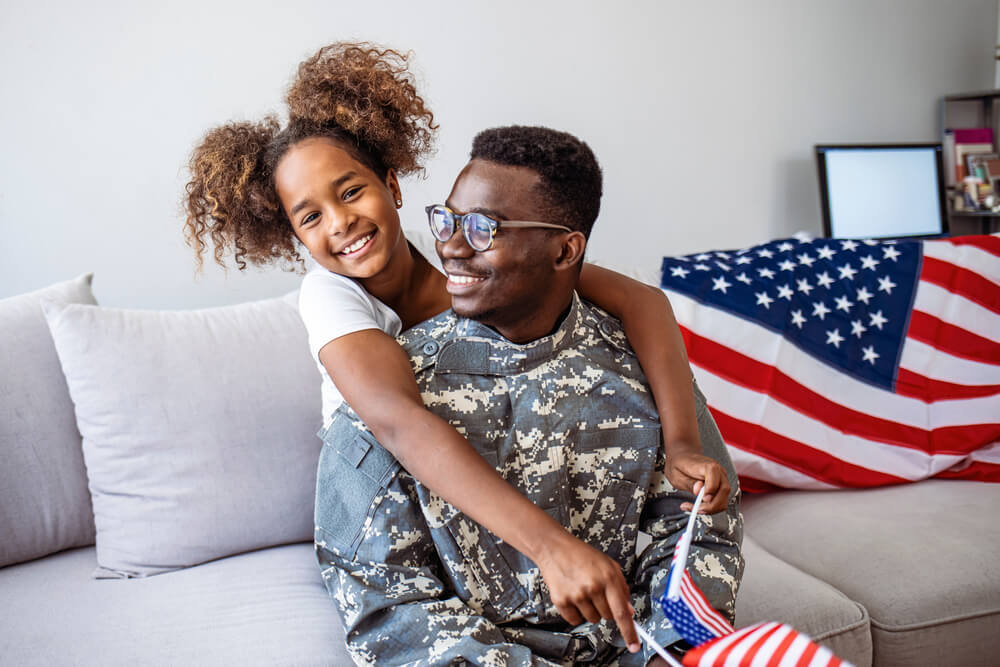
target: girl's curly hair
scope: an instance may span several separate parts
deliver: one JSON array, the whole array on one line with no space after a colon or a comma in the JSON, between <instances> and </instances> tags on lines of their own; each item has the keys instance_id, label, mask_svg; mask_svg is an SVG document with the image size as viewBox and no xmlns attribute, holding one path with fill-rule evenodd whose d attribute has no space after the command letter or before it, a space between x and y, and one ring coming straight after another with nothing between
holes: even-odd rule
<instances>
[{"instance_id":1,"label":"girl's curly hair","mask_svg":"<svg viewBox=\"0 0 1000 667\"><path fill-rule=\"evenodd\" d=\"M337 143L384 180L390 167L402 176L422 171L424 161L432 152L436 126L433 115L417 93L406 54L365 43L338 42L324 47L301 64L287 95L289 122L284 129L273 115L258 122L230 123L210 130L193 152L189 164L191 179L185 187L185 237L196 252L199 269L210 241L217 264L224 266L223 256L230 251L241 271L250 263L264 265L279 262L288 267L304 264L297 250L296 238L275 190L273 172L288 149L308 137L326 137Z\"/></svg>"}]
</instances>

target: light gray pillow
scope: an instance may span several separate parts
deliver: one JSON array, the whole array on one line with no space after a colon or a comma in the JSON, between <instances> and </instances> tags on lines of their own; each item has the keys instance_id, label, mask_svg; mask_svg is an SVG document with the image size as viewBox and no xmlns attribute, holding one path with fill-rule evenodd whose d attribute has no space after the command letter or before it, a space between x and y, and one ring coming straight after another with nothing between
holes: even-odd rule
<instances>
[{"instance_id":1,"label":"light gray pillow","mask_svg":"<svg viewBox=\"0 0 1000 667\"><path fill-rule=\"evenodd\" d=\"M233 306L192 311L141 311L82 306L46 305L45 310L75 406L94 509L99 577L150 576L260 547L311 540L317 457L322 444L315 435L321 424L320 378L308 352L305 330L290 299L276 298Z\"/></svg>"},{"instance_id":2,"label":"light gray pillow","mask_svg":"<svg viewBox=\"0 0 1000 667\"><path fill-rule=\"evenodd\" d=\"M36 558L64 549L94 544L94 525L79 435L69 393L40 303L43 299L58 303L96 303L91 290L92 273L33 292L0 300L0 567Z\"/></svg>"}]
</instances>

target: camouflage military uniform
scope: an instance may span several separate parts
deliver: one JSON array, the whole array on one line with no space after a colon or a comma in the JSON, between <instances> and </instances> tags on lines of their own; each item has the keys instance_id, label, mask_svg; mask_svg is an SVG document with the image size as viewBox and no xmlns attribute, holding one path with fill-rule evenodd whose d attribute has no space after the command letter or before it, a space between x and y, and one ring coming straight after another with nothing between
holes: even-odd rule
<instances>
[{"instance_id":1,"label":"camouflage military uniform","mask_svg":"<svg viewBox=\"0 0 1000 667\"><path fill-rule=\"evenodd\" d=\"M692 497L673 489L662 474L664 459L657 413L642 372L617 321L574 296L573 304L556 333L525 345L512 344L487 327L448 312L406 331L399 338L410 357L425 404L464 433L477 449L513 485L580 538L619 561L629 582L638 621L665 646L679 639L654 601L662 594L673 548L688 516L678 506ZM641 666L652 657L650 649L630 655L612 622L569 627L560 617L535 564L419 484L377 442L351 409L343 405L324 432L317 491L315 541L324 580L345 625L349 650L357 664L563 665L584 662ZM743 564L740 549L742 528L735 474L701 394L696 391L704 451L722 462L734 487L727 511L699 519L691 556L691 574L713 604L731 618ZM650 534L653 542L636 556L637 532Z\"/></svg>"}]
</instances>

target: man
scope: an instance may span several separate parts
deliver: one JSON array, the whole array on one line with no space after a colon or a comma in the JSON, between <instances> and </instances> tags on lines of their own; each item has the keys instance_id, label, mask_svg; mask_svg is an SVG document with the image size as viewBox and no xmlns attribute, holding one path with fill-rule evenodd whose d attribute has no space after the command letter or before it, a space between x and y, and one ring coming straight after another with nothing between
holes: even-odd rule
<instances>
[{"instance_id":1,"label":"man","mask_svg":"<svg viewBox=\"0 0 1000 667\"><path fill-rule=\"evenodd\" d=\"M482 132L474 142L472 158L455 183L446 207L458 214L479 213L501 222L495 230L483 218L452 234L453 214L438 209L438 250L449 279L454 309L404 332L399 339L410 356L426 407L460 428L481 453L512 484L577 536L619 562L629 581L637 621L664 646L679 639L654 602L663 592L674 545L688 516L680 507L692 497L673 489L663 474L664 455L656 409L640 368L617 321L577 298L574 289L589 232L599 209L601 171L587 145L569 135L542 128L509 127ZM645 665L659 660L648 647L638 654L627 653L615 627L607 622L570 627L555 609L536 565L416 482L375 440L349 407L342 406L325 432L317 491L316 544L324 579L345 624L349 649L358 664L568 664L584 662ZM735 473L700 394L696 391L700 432L705 453L724 464L733 489L727 511L699 520L689 570L714 606L730 616L743 565L739 547L742 526ZM547 228L503 227L503 221L546 221ZM653 543L636 556L638 531L650 534Z\"/></svg>"}]
</instances>

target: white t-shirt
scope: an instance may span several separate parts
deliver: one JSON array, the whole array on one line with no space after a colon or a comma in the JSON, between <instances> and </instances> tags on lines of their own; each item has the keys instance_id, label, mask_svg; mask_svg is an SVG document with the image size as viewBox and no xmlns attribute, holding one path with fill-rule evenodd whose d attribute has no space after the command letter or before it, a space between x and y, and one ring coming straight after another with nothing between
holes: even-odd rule
<instances>
[{"instance_id":1,"label":"white t-shirt","mask_svg":"<svg viewBox=\"0 0 1000 667\"><path fill-rule=\"evenodd\" d=\"M310 352L319 369L322 380L322 407L324 424L328 424L333 414L343 399L318 356L320 350L329 342L344 335L368 329L378 329L394 337L402 331L402 323L396 312L366 291L354 280L317 266L307 273L302 282L299 295L299 312L307 330ZM440 261L433 249L433 239L429 246L422 237L418 237L416 243L411 244L440 270Z\"/></svg>"},{"instance_id":2,"label":"white t-shirt","mask_svg":"<svg viewBox=\"0 0 1000 667\"><path fill-rule=\"evenodd\" d=\"M369 329L378 329L394 337L401 332L401 320L394 311L366 291L352 279L331 272L321 267L315 267L303 278L299 296L299 313L307 329L309 346L313 360L317 363L322 379L322 404L324 424L328 423L333 413L343 400L341 395L318 357L319 351L329 342L347 334Z\"/></svg>"}]
</instances>

